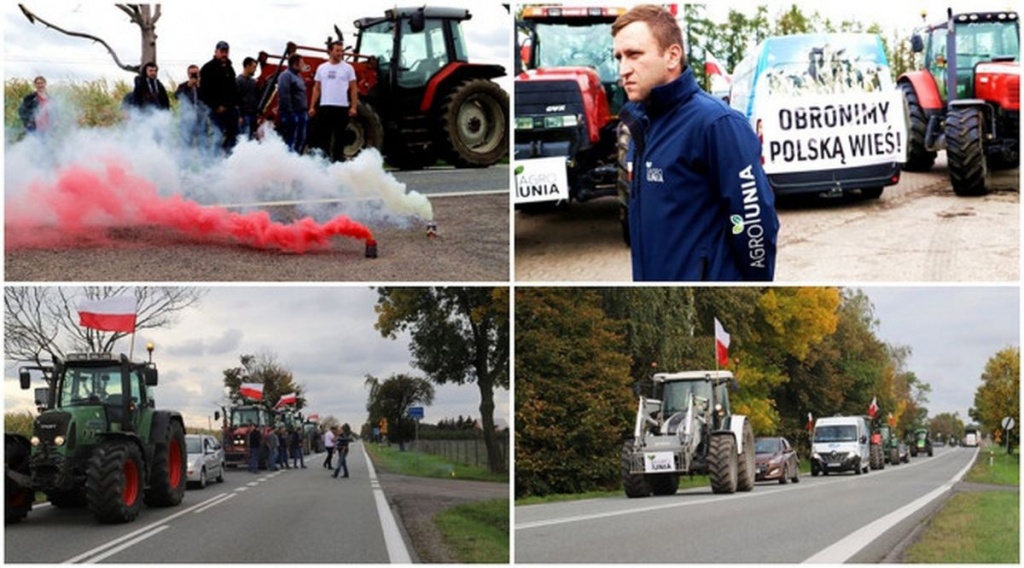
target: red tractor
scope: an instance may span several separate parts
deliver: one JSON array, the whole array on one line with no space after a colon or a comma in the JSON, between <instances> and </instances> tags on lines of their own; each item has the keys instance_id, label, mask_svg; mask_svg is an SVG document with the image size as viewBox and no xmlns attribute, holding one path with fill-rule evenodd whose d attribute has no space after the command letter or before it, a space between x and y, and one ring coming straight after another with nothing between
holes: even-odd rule
<instances>
[{"instance_id":1,"label":"red tractor","mask_svg":"<svg viewBox=\"0 0 1024 568\"><path fill-rule=\"evenodd\" d=\"M1019 165L1020 115L1019 24L1017 14L1012 12L985 12L957 14L948 9L946 21L929 26L912 37L912 50L924 53L924 69L903 74L898 80L899 88L903 91L909 114L908 153L905 168L912 171L926 171L931 168L938 150L946 149L951 184L957 195L983 195L987 193L988 169L995 167L1014 167Z\"/></svg>"},{"instance_id":2,"label":"red tractor","mask_svg":"<svg viewBox=\"0 0 1024 568\"><path fill-rule=\"evenodd\" d=\"M384 16L362 18L353 22L358 30L355 51L346 51L343 58L355 68L360 97L359 114L349 125L349 139L345 141L345 156L353 156L366 146L380 148L388 165L402 169L418 169L432 165L440 158L458 167L488 167L508 154L508 94L490 79L505 75L505 69L499 65L469 63L460 23L472 18L468 9L421 7L386 10ZM265 120L276 121L276 83L289 55L299 53L303 58L301 74L311 97L313 80L317 67L327 61L327 49L288 43L284 54L275 64L264 51L258 57L261 68L258 84L263 93L261 104ZM340 41L342 33L335 26L335 31Z\"/></svg>"},{"instance_id":3,"label":"red tractor","mask_svg":"<svg viewBox=\"0 0 1024 568\"><path fill-rule=\"evenodd\" d=\"M246 467L249 461L250 451L260 452L258 464L260 468L266 468L267 454L262 448L251 448L249 442L249 435L253 429L259 429L263 438L274 429L274 413L262 405L240 405L224 410L224 422L222 426L223 436L222 444L225 454L225 462L228 467Z\"/></svg>"},{"instance_id":4,"label":"red tractor","mask_svg":"<svg viewBox=\"0 0 1024 568\"><path fill-rule=\"evenodd\" d=\"M625 92L618 83L618 66L613 56L611 26L626 8L559 6L529 6L524 9L517 25L522 44L520 63L525 67L515 77L515 123L514 154L517 178L515 201L518 207L528 210L616 195L618 174L616 144L617 113L626 100Z\"/></svg>"}]
</instances>

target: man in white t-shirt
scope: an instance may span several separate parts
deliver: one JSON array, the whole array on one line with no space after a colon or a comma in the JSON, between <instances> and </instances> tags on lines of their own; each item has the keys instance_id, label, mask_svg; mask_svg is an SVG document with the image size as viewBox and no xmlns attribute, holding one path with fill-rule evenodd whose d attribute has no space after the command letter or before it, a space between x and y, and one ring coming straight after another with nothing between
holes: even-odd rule
<instances>
[{"instance_id":1,"label":"man in white t-shirt","mask_svg":"<svg viewBox=\"0 0 1024 568\"><path fill-rule=\"evenodd\" d=\"M327 455L323 464L323 468L332 469L332 459L335 448L335 433L336 427L332 425L324 434L324 446L327 452Z\"/></svg>"},{"instance_id":2,"label":"man in white t-shirt","mask_svg":"<svg viewBox=\"0 0 1024 568\"><path fill-rule=\"evenodd\" d=\"M346 131L350 117L355 117L357 113L358 95L356 76L354 69L349 63L342 61L343 47L341 42L335 41L329 45L329 61L320 65L316 70L309 114L310 118L315 118L313 129L314 134L312 142L334 161L343 161L345 157L343 152L346 141Z\"/></svg>"}]
</instances>

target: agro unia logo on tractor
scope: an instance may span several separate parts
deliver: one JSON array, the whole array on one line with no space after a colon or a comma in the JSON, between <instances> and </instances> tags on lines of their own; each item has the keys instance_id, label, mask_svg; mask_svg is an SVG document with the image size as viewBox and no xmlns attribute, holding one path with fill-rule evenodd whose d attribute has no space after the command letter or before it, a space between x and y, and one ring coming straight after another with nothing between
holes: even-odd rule
<instances>
[{"instance_id":1,"label":"agro unia logo on tractor","mask_svg":"<svg viewBox=\"0 0 1024 568\"><path fill-rule=\"evenodd\" d=\"M739 235L745 232L748 239L748 247L751 267L764 268L764 262L766 255L764 244L764 229L762 223L760 203L758 201L758 189L756 180L752 170L752 164L748 166L739 172L740 186L743 197L743 214L734 214L729 218L732 225L732 234Z\"/></svg>"}]
</instances>

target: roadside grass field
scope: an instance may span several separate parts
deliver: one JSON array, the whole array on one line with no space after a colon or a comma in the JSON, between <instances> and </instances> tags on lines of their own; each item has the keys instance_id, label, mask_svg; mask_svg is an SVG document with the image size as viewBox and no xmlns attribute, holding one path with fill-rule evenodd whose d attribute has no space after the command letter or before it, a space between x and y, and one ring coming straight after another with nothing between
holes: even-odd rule
<instances>
[{"instance_id":1,"label":"roadside grass field","mask_svg":"<svg viewBox=\"0 0 1024 568\"><path fill-rule=\"evenodd\" d=\"M441 532L445 541L456 556L459 563L493 563L506 564L510 562L509 529L509 501L505 498L457 506L437 514L434 518L435 524Z\"/></svg>"},{"instance_id":2,"label":"roadside grass field","mask_svg":"<svg viewBox=\"0 0 1024 568\"><path fill-rule=\"evenodd\" d=\"M458 479L508 483L509 478L507 473L494 473L479 467L462 464L456 464L445 460L439 456L419 452L409 451L401 452L396 444L390 447L366 442L364 446L373 459L376 466L388 472L397 474L433 478L454 478Z\"/></svg>"},{"instance_id":3,"label":"roadside grass field","mask_svg":"<svg viewBox=\"0 0 1024 568\"><path fill-rule=\"evenodd\" d=\"M917 541L904 552L903 561L914 563L991 563L1020 564L1020 515L1019 492L994 490L956 493L930 521ZM989 453L983 450L979 455L975 464L964 479L971 482L998 485L1019 486L1019 454L1009 455L996 451L993 466L988 465Z\"/></svg>"}]
</instances>

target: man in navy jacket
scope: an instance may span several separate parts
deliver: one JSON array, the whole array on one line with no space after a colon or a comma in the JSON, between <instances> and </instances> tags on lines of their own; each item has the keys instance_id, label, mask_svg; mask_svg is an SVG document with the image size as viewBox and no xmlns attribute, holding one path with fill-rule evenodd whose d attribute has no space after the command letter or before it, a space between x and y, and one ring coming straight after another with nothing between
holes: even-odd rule
<instances>
[{"instance_id":1,"label":"man in navy jacket","mask_svg":"<svg viewBox=\"0 0 1024 568\"><path fill-rule=\"evenodd\" d=\"M631 172L629 220L634 280L673 281L772 281L774 274L776 243L779 224L774 205L774 198L761 164L761 144L743 116L699 88L686 62L680 29L671 13L656 5L638 5L617 19L613 26L614 57L619 61L620 79L630 102L623 107L620 118L633 135L628 155Z\"/></svg>"}]
</instances>

